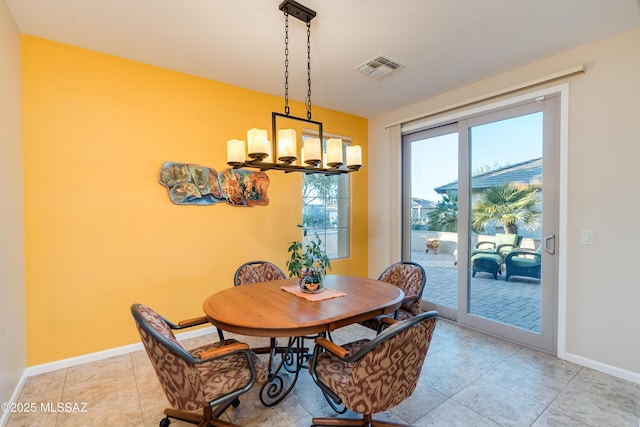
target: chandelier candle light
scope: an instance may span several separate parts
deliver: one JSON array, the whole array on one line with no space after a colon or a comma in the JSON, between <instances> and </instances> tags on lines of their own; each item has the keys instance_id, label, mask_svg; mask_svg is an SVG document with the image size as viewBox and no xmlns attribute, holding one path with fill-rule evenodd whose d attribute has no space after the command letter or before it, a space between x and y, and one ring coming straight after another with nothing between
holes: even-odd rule
<instances>
[{"instance_id":1,"label":"chandelier candle light","mask_svg":"<svg viewBox=\"0 0 640 427\"><path fill-rule=\"evenodd\" d=\"M286 172L320 173L325 175L342 174L359 170L362 166L362 156L361 147L357 145L347 145L345 151L347 159L343 159L343 141L338 138L329 138L326 142L326 152L323 157L322 143L323 139L323 123L311 120L310 24L312 19L316 16L316 12L292 0L284 0L278 8L285 14L285 114L272 112L272 140L269 141L266 130L253 128L247 132L247 154L245 154L245 140L232 139L227 142L227 163L234 168L253 168L263 170L280 170ZM291 15L306 23L307 29L307 74L308 88L306 100L307 118L296 117L289 114L288 97L288 18ZM298 160L297 137L295 129L277 129L277 118L291 119L317 128L318 137L306 137L300 148L300 164L294 163Z\"/></svg>"}]
</instances>

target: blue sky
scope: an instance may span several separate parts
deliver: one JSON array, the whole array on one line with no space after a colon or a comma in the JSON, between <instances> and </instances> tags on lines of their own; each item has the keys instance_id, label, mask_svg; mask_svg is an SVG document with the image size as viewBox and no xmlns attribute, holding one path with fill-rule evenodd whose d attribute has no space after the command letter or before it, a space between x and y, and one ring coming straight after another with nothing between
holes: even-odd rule
<instances>
[{"instance_id":1,"label":"blue sky","mask_svg":"<svg viewBox=\"0 0 640 427\"><path fill-rule=\"evenodd\" d=\"M480 167L489 166L493 168L497 165L504 166L521 162L542 156L542 113L540 112L474 127L471 129L472 151L471 155L472 163L472 170L476 170ZM458 179L457 173L458 149L457 133L455 133L414 142L411 147L412 153L411 165L412 175L412 196L434 201L440 200L440 196L432 189Z\"/></svg>"}]
</instances>

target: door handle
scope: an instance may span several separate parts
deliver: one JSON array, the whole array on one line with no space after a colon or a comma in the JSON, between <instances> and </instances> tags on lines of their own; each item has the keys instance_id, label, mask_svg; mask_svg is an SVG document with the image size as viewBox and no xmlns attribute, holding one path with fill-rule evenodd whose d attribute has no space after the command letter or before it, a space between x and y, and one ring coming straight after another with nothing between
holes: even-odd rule
<instances>
[{"instance_id":1,"label":"door handle","mask_svg":"<svg viewBox=\"0 0 640 427\"><path fill-rule=\"evenodd\" d=\"M555 234L554 234L544 237L543 242L543 249L548 253L551 255L555 255Z\"/></svg>"}]
</instances>

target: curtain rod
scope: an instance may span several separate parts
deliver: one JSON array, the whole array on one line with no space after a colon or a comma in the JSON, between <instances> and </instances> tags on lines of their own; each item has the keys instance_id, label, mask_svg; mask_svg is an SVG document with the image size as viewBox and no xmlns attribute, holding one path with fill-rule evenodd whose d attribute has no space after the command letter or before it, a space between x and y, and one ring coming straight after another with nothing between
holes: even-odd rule
<instances>
[{"instance_id":1,"label":"curtain rod","mask_svg":"<svg viewBox=\"0 0 640 427\"><path fill-rule=\"evenodd\" d=\"M400 125L414 121L428 118L436 115L465 107L505 95L564 78L575 75L585 73L586 69L584 65L579 65L557 72L535 79L506 88L501 89L460 102L436 109L429 112L396 121L392 123L385 125L385 129L396 125Z\"/></svg>"}]
</instances>

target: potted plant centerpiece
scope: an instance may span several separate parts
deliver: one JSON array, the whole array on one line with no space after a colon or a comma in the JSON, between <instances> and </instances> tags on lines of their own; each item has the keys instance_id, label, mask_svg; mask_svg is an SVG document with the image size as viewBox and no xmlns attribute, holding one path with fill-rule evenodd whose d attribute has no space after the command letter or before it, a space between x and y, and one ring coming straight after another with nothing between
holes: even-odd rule
<instances>
[{"instance_id":1,"label":"potted plant centerpiece","mask_svg":"<svg viewBox=\"0 0 640 427\"><path fill-rule=\"evenodd\" d=\"M299 277L299 286L302 291L312 293L321 292L323 289L323 280L326 273L327 269L331 270L330 260L322 247L322 241L316 232L315 238L311 239L305 244L300 241L293 241L288 249L290 257L286 264L288 271L290 277ZM297 226L303 228L303 237L307 237L307 230L299 225Z\"/></svg>"}]
</instances>

